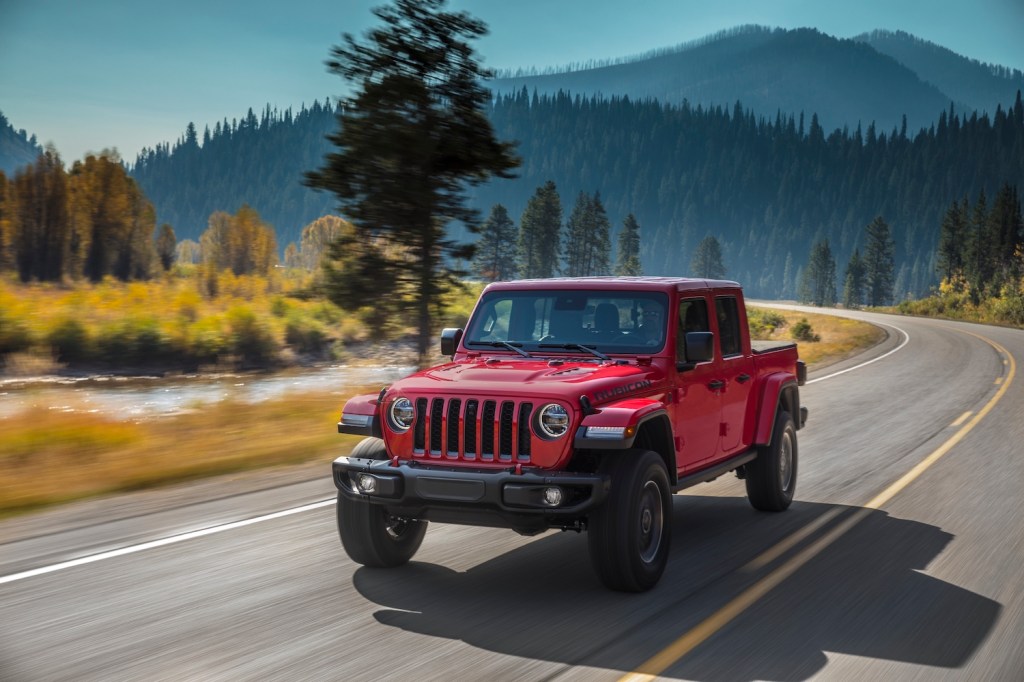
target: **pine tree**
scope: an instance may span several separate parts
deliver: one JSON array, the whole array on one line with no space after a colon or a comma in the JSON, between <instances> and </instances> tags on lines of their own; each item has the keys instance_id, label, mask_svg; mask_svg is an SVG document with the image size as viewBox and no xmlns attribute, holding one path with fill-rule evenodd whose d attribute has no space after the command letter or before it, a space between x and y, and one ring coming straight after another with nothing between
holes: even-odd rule
<instances>
[{"instance_id":1,"label":"pine tree","mask_svg":"<svg viewBox=\"0 0 1024 682\"><path fill-rule=\"evenodd\" d=\"M615 270L615 274L621 276L638 276L643 274L640 259L640 244L639 225L634 215L630 213L626 218L623 224L623 228L619 233L617 245L617 258Z\"/></svg>"},{"instance_id":2,"label":"pine tree","mask_svg":"<svg viewBox=\"0 0 1024 682\"><path fill-rule=\"evenodd\" d=\"M482 279L489 282L510 280L516 276L516 240L518 235L515 223L509 216L506 208L500 204L495 204L492 208L489 216L482 227L473 262L473 271Z\"/></svg>"},{"instance_id":3,"label":"pine tree","mask_svg":"<svg viewBox=\"0 0 1024 682\"><path fill-rule=\"evenodd\" d=\"M328 137L338 150L328 154L324 168L306 175L309 185L333 192L363 239L377 236L402 247L393 257L382 259L374 270L352 275L409 286L410 296L398 306L415 312L420 363L427 360L439 298L458 284L463 272L449 264L472 256L472 245L454 242L445 235L448 222L458 221L475 232L479 217L467 204L467 189L493 177L507 177L519 163L509 143L498 141L484 111L491 94L483 83L491 73L479 65L468 41L486 34L486 25L465 13L442 12L444 0L397 0L373 12L385 24L368 32L363 43L346 33L344 46L335 46L327 66L355 91L338 113L339 130ZM368 301L351 295L363 284L340 278L330 286L336 303L347 308L382 299L394 300L394 292L377 285Z\"/></svg>"},{"instance_id":4,"label":"pine tree","mask_svg":"<svg viewBox=\"0 0 1024 682\"><path fill-rule=\"evenodd\" d=\"M690 267L692 276L707 279L721 279L725 277L726 271L723 261L720 243L714 236L707 235L698 245L692 257Z\"/></svg>"},{"instance_id":5,"label":"pine tree","mask_svg":"<svg viewBox=\"0 0 1024 682\"><path fill-rule=\"evenodd\" d=\"M965 272L965 255L968 245L968 231L965 211L967 204L965 199L963 209L958 202L954 201L947 211L940 229L939 243L936 256L936 269L940 279L949 281Z\"/></svg>"},{"instance_id":6,"label":"pine tree","mask_svg":"<svg viewBox=\"0 0 1024 682\"><path fill-rule=\"evenodd\" d=\"M892 304L895 273L894 256L894 245L888 225L882 217L878 215L865 229L865 248L864 261L866 294L868 305L875 306L883 306Z\"/></svg>"},{"instance_id":7,"label":"pine tree","mask_svg":"<svg viewBox=\"0 0 1024 682\"><path fill-rule=\"evenodd\" d=\"M557 270L559 255L559 235L561 231L562 219L561 201L554 181L548 180L543 186L539 187L528 202L521 219L517 245L518 273L521 278L546 278L553 277Z\"/></svg>"},{"instance_id":8,"label":"pine tree","mask_svg":"<svg viewBox=\"0 0 1024 682\"><path fill-rule=\"evenodd\" d=\"M855 249L847 265L844 278L843 301L843 305L848 309L857 309L863 304L865 283L864 280L865 274L865 270L863 262L859 253L859 249Z\"/></svg>"},{"instance_id":9,"label":"pine tree","mask_svg":"<svg viewBox=\"0 0 1024 682\"><path fill-rule=\"evenodd\" d=\"M834 306L836 301L836 265L827 239L813 244L810 254L807 267L804 271L801 286L801 301L818 306Z\"/></svg>"},{"instance_id":10,"label":"pine tree","mask_svg":"<svg viewBox=\"0 0 1024 682\"><path fill-rule=\"evenodd\" d=\"M571 277L593 276L610 274L610 223L598 192L592 197L580 191L572 213L567 223L563 243L564 264L562 272Z\"/></svg>"}]
</instances>

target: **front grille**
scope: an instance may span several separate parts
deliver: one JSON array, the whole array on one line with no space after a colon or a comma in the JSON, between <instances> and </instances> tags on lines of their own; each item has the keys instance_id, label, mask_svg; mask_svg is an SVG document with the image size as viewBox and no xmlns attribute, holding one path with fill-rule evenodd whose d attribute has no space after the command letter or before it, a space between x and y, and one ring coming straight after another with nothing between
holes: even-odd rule
<instances>
[{"instance_id":1,"label":"front grille","mask_svg":"<svg viewBox=\"0 0 1024 682\"><path fill-rule=\"evenodd\" d=\"M530 462L532 436L530 424L534 404L526 402L469 399L419 398L415 400L416 422L413 428L413 456L423 458L491 462Z\"/></svg>"}]
</instances>

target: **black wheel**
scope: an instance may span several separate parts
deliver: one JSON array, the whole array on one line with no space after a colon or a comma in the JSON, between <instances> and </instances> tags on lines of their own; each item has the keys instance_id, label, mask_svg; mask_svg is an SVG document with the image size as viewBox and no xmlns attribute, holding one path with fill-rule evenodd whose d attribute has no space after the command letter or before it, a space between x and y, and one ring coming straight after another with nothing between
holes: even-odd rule
<instances>
[{"instance_id":1,"label":"black wheel","mask_svg":"<svg viewBox=\"0 0 1024 682\"><path fill-rule=\"evenodd\" d=\"M382 505L372 504L362 499L351 499L339 492L337 506L337 521L340 538L345 551L353 561L371 567L394 567L407 563L414 555L421 545L428 525L426 521L396 518L390 515ZM376 438L366 438L353 449L351 456L375 459L386 459L387 455L383 440Z\"/></svg>"},{"instance_id":2,"label":"black wheel","mask_svg":"<svg viewBox=\"0 0 1024 682\"><path fill-rule=\"evenodd\" d=\"M611 475L611 487L608 498L590 517L588 527L588 544L592 566L604 585L610 589L621 591L640 592L650 589L658 582L667 564L671 535L672 499L667 469L661 457L653 451L630 450L606 456L602 469Z\"/></svg>"},{"instance_id":3,"label":"black wheel","mask_svg":"<svg viewBox=\"0 0 1024 682\"><path fill-rule=\"evenodd\" d=\"M787 411L780 409L777 414L770 444L759 448L757 459L746 465L745 479L748 498L753 507L762 511L782 511L788 508L792 502L797 478L798 453L796 431L792 417Z\"/></svg>"}]
</instances>

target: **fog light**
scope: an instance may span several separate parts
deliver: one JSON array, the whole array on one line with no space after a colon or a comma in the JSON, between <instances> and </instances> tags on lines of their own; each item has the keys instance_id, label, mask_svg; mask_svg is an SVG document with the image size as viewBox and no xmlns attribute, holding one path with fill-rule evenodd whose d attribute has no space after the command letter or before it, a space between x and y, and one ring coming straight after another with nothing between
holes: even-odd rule
<instances>
[{"instance_id":1,"label":"fog light","mask_svg":"<svg viewBox=\"0 0 1024 682\"><path fill-rule=\"evenodd\" d=\"M559 506L562 502L563 498L563 493L561 488L557 487L548 487L543 490L543 502L546 506L555 507Z\"/></svg>"},{"instance_id":2,"label":"fog light","mask_svg":"<svg viewBox=\"0 0 1024 682\"><path fill-rule=\"evenodd\" d=\"M360 474L358 477L357 484L359 491L365 494L372 494L376 492L377 486L377 481L374 476L367 474Z\"/></svg>"}]
</instances>

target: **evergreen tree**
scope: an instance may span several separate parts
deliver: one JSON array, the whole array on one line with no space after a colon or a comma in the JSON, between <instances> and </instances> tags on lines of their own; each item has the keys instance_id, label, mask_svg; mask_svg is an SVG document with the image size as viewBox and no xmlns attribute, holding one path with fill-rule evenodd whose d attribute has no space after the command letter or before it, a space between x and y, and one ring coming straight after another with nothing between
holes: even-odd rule
<instances>
[{"instance_id":1,"label":"evergreen tree","mask_svg":"<svg viewBox=\"0 0 1024 682\"><path fill-rule=\"evenodd\" d=\"M722 257L721 246L715 236L707 235L698 245L691 259L690 268L692 276L707 279L721 279L725 277L726 271Z\"/></svg>"},{"instance_id":2,"label":"evergreen tree","mask_svg":"<svg viewBox=\"0 0 1024 682\"><path fill-rule=\"evenodd\" d=\"M164 271L169 271L175 261L177 241L172 227L168 224L164 223L160 229L157 238L156 251L161 265Z\"/></svg>"},{"instance_id":3,"label":"evergreen tree","mask_svg":"<svg viewBox=\"0 0 1024 682\"><path fill-rule=\"evenodd\" d=\"M950 280L959 275L963 275L965 268L965 252L968 246L968 228L966 218L967 202L965 198L963 208L955 200L947 211L940 229L939 243L936 255L936 265L937 273L942 280Z\"/></svg>"},{"instance_id":4,"label":"evergreen tree","mask_svg":"<svg viewBox=\"0 0 1024 682\"><path fill-rule=\"evenodd\" d=\"M1022 221L1021 204L1016 187L1012 187L1006 182L997 193L989 218L989 222L993 240L995 278L993 284L993 289L997 292L1007 283L1021 276L1019 260L1015 257L1024 244L1024 221Z\"/></svg>"},{"instance_id":5,"label":"evergreen tree","mask_svg":"<svg viewBox=\"0 0 1024 682\"><path fill-rule=\"evenodd\" d=\"M895 273L894 256L894 245L888 223L879 215L865 228L864 276L868 306L883 306L892 304Z\"/></svg>"},{"instance_id":6,"label":"evergreen tree","mask_svg":"<svg viewBox=\"0 0 1024 682\"><path fill-rule=\"evenodd\" d=\"M563 273L571 277L578 277L610 274L610 224L598 192L592 197L581 191L567 223L563 243L564 264Z\"/></svg>"},{"instance_id":7,"label":"evergreen tree","mask_svg":"<svg viewBox=\"0 0 1024 682\"><path fill-rule=\"evenodd\" d=\"M640 245L639 225L634 215L630 213L626 218L623 224L623 228L619 233L617 245L617 258L615 270L615 274L621 276L638 276L643 274L639 255Z\"/></svg>"},{"instance_id":8,"label":"evergreen tree","mask_svg":"<svg viewBox=\"0 0 1024 682\"><path fill-rule=\"evenodd\" d=\"M462 273L449 263L472 255L472 246L446 238L447 223L458 220L474 232L478 221L477 212L467 205L466 190L494 176L507 177L518 164L510 144L498 141L483 109L491 97L483 83L491 73L481 68L468 41L486 34L486 25L464 13L442 12L443 0L394 0L394 4L376 8L373 13L385 24L368 32L362 44L346 33L345 45L333 47L329 70L343 78L355 91L338 114L339 130L328 137L338 150L327 155L325 167L306 175L309 185L335 193L363 240L376 235L403 247L394 258L382 259L374 270L352 273L358 278L412 285L409 300L398 305L416 311L417 349L422 364L428 355L439 298L457 284ZM350 295L363 286L346 277L330 283L335 302L347 308L368 303ZM394 299L394 293L377 285L370 300Z\"/></svg>"},{"instance_id":9,"label":"evergreen tree","mask_svg":"<svg viewBox=\"0 0 1024 682\"><path fill-rule=\"evenodd\" d=\"M14 240L12 216L13 212L13 196L6 175L0 170L0 272L14 268Z\"/></svg>"},{"instance_id":10,"label":"evergreen tree","mask_svg":"<svg viewBox=\"0 0 1024 682\"><path fill-rule=\"evenodd\" d=\"M991 282L994 271L994 241L990 224L987 198L983 189L979 194L971 213L968 227L969 235L966 270L966 275L976 304L982 297L987 286Z\"/></svg>"},{"instance_id":11,"label":"evergreen tree","mask_svg":"<svg viewBox=\"0 0 1024 682\"><path fill-rule=\"evenodd\" d=\"M473 271L482 279L489 282L513 280L516 275L516 240L518 235L515 223L509 216L506 208L500 204L495 204L482 227L473 262Z\"/></svg>"},{"instance_id":12,"label":"evergreen tree","mask_svg":"<svg viewBox=\"0 0 1024 682\"><path fill-rule=\"evenodd\" d=\"M519 276L525 278L552 278L556 273L559 255L559 238L562 222L562 209L559 195L554 182L549 179L545 184L538 188L527 204L521 219L517 245L518 269Z\"/></svg>"},{"instance_id":13,"label":"evergreen tree","mask_svg":"<svg viewBox=\"0 0 1024 682\"><path fill-rule=\"evenodd\" d=\"M810 254L807 267L804 271L801 286L801 301L818 306L834 306L836 301L836 264L827 239L813 244Z\"/></svg>"},{"instance_id":14,"label":"evergreen tree","mask_svg":"<svg viewBox=\"0 0 1024 682\"><path fill-rule=\"evenodd\" d=\"M865 279L865 270L864 265L859 253L859 249L855 249L847 265L844 278L843 301L843 305L848 309L855 309L861 307L864 297Z\"/></svg>"}]
</instances>

